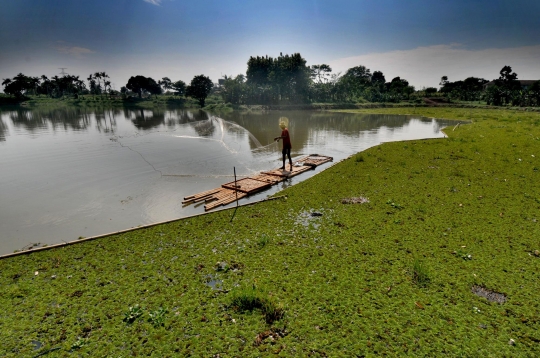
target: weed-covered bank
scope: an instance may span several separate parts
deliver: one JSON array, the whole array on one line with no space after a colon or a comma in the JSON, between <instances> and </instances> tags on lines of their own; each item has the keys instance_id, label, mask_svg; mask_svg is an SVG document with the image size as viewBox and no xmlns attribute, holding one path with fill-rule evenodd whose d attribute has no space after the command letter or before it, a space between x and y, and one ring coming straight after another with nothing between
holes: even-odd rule
<instances>
[{"instance_id":1,"label":"weed-covered bank","mask_svg":"<svg viewBox=\"0 0 540 358\"><path fill-rule=\"evenodd\" d=\"M308 180L283 191L287 198L220 212L75 245L0 260L0 357L121 356L198 356L202 357L315 356L378 356L382 354L420 356L538 356L540 352L540 282L538 277L540 270L540 115L521 112L424 108L422 115L473 120L472 124L446 128L447 139L387 143L364 151Z\"/></svg>"}]
</instances>

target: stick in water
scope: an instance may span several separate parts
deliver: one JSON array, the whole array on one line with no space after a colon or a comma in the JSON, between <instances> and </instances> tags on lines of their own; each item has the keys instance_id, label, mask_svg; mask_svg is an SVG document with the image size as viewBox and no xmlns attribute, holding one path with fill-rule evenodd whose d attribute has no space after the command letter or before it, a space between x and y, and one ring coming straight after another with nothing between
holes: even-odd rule
<instances>
[{"instance_id":1,"label":"stick in water","mask_svg":"<svg viewBox=\"0 0 540 358\"><path fill-rule=\"evenodd\" d=\"M238 192L237 181L235 167L233 167L235 180L235 186L234 184L235 190L236 198L237 208L238 206Z\"/></svg>"}]
</instances>

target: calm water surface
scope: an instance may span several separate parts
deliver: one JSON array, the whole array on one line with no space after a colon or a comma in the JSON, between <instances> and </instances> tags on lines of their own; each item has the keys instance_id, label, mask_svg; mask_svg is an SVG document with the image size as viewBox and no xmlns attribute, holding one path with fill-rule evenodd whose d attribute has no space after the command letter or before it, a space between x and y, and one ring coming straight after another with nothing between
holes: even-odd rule
<instances>
[{"instance_id":1,"label":"calm water surface","mask_svg":"<svg viewBox=\"0 0 540 358\"><path fill-rule=\"evenodd\" d=\"M3 110L0 114L0 255L33 245L52 244L129 228L204 212L203 205L182 206L183 197L217 187L233 179L233 167L240 178L281 165L281 145L271 140L280 133L278 117L288 116L294 156L317 153L331 156L337 161L382 142L435 137L443 137L442 128L455 122L411 116L350 114L302 111L214 114L196 110L90 110L70 108L50 110ZM326 164L315 170L300 175L240 202L259 200L284 188L307 178L330 165Z\"/></svg>"}]
</instances>

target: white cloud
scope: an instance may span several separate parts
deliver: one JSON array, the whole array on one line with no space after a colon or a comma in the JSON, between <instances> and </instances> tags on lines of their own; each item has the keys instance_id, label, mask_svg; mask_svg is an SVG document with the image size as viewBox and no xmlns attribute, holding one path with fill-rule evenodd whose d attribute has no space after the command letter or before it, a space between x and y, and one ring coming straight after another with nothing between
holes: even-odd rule
<instances>
[{"instance_id":1,"label":"white cloud","mask_svg":"<svg viewBox=\"0 0 540 358\"><path fill-rule=\"evenodd\" d=\"M158 6L161 4L162 0L142 0L144 1L151 4Z\"/></svg>"},{"instance_id":2,"label":"white cloud","mask_svg":"<svg viewBox=\"0 0 540 358\"><path fill-rule=\"evenodd\" d=\"M345 71L349 68L360 65L364 65L372 71L382 71L388 81L397 76L406 79L418 89L430 86L437 87L441 77L447 75L450 81L462 80L471 76L483 78L490 80L497 78L502 67L508 64L517 73L519 79L535 80L540 79L540 65L538 61L540 57L540 45L512 48L493 48L478 50L465 49L458 44L450 44L416 48L409 50L399 50L382 53L373 53L357 56L338 59L328 62L334 72Z\"/></svg>"},{"instance_id":3,"label":"white cloud","mask_svg":"<svg viewBox=\"0 0 540 358\"><path fill-rule=\"evenodd\" d=\"M68 54L79 58L83 56L83 55L95 53L96 52L86 48L74 46L56 46L55 48L61 53ZM60 40L59 43L61 43Z\"/></svg>"}]
</instances>

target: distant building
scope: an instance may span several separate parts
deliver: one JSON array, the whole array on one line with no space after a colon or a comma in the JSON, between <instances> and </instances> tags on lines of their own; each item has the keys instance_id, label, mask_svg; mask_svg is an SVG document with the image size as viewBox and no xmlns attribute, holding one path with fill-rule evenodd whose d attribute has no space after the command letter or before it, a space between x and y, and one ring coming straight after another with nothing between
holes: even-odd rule
<instances>
[{"instance_id":1,"label":"distant building","mask_svg":"<svg viewBox=\"0 0 540 358\"><path fill-rule=\"evenodd\" d=\"M520 82L522 89L526 89L532 85L534 83L538 81L539 80L518 80L516 81ZM483 85L484 90L486 90L490 87L494 86L496 84L496 80L492 81L491 81Z\"/></svg>"}]
</instances>

